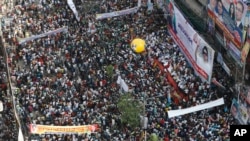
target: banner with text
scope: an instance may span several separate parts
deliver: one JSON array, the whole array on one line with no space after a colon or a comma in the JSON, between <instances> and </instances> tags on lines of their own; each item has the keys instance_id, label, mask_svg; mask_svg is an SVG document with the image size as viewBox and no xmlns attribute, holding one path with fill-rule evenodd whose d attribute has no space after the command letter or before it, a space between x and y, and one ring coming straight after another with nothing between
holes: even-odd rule
<instances>
[{"instance_id":1,"label":"banner with text","mask_svg":"<svg viewBox=\"0 0 250 141\"><path fill-rule=\"evenodd\" d=\"M97 124L90 125L74 126L54 126L44 125L30 124L29 126L31 135L32 134L78 134L91 133L96 132L100 129L99 128Z\"/></svg>"},{"instance_id":2,"label":"banner with text","mask_svg":"<svg viewBox=\"0 0 250 141\"><path fill-rule=\"evenodd\" d=\"M110 18L118 16L127 15L127 14L136 13L138 9L138 7L134 7L134 8L127 9L119 11L118 11L107 13L96 14L96 19L99 20L103 19Z\"/></svg>"},{"instance_id":3,"label":"banner with text","mask_svg":"<svg viewBox=\"0 0 250 141\"><path fill-rule=\"evenodd\" d=\"M212 73L213 64L214 58L214 51L202 37L198 34L184 17L177 7L175 7L173 3L169 3L168 7L169 13L168 18L167 16L168 26L169 30L173 38L180 47L182 51L185 55L189 62L193 67L197 75L198 75L204 80L209 82L210 84Z\"/></svg>"},{"instance_id":4,"label":"banner with text","mask_svg":"<svg viewBox=\"0 0 250 141\"><path fill-rule=\"evenodd\" d=\"M22 39L19 40L19 44L22 44L28 41L29 41L40 38L54 34L62 32L67 32L68 31L68 27L63 27L52 31L48 31L48 32L37 35L33 35L30 37Z\"/></svg>"},{"instance_id":5,"label":"banner with text","mask_svg":"<svg viewBox=\"0 0 250 141\"><path fill-rule=\"evenodd\" d=\"M237 48L241 50L243 44L245 39L245 33L247 24L245 19L247 11L247 5L242 2L242 0L232 0L234 1L224 0L219 1L215 0L208 0L207 8L208 16L212 19L213 19L216 25L223 31L226 36L226 38L233 42Z\"/></svg>"}]
</instances>

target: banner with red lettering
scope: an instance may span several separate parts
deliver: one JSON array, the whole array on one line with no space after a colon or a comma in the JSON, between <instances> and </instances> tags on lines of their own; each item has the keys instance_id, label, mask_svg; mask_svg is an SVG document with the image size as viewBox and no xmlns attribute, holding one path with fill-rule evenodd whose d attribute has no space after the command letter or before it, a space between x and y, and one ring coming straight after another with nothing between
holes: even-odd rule
<instances>
[{"instance_id":1,"label":"banner with red lettering","mask_svg":"<svg viewBox=\"0 0 250 141\"><path fill-rule=\"evenodd\" d=\"M33 134L79 134L90 133L97 132L99 130L99 126L96 124L90 125L74 126L57 126L41 125L35 124L31 124L29 125L30 129L30 133Z\"/></svg>"}]
</instances>

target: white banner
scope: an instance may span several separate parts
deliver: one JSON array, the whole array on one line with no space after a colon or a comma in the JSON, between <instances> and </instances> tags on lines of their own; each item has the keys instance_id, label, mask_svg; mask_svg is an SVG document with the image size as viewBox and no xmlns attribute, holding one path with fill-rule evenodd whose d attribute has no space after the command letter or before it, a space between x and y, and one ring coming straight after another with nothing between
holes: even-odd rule
<instances>
[{"instance_id":1,"label":"white banner","mask_svg":"<svg viewBox=\"0 0 250 141\"><path fill-rule=\"evenodd\" d=\"M96 14L96 18L97 20L109 18L119 16L125 15L133 13L136 13L138 9L138 7L134 7L134 8L127 9L119 11L112 12L108 13Z\"/></svg>"},{"instance_id":2,"label":"white banner","mask_svg":"<svg viewBox=\"0 0 250 141\"><path fill-rule=\"evenodd\" d=\"M67 4L68 4L70 8L73 12L77 20L80 21L79 14L78 16L78 11L76 9L74 2L71 0L67 0Z\"/></svg>"},{"instance_id":3,"label":"white banner","mask_svg":"<svg viewBox=\"0 0 250 141\"><path fill-rule=\"evenodd\" d=\"M62 27L64 28L60 28L52 31L49 31L45 33L37 35L33 35L30 37L22 39L19 40L19 44L22 44L28 41L29 41L40 38L50 35L62 32L67 32L68 30L68 28L66 27Z\"/></svg>"},{"instance_id":4,"label":"white banner","mask_svg":"<svg viewBox=\"0 0 250 141\"><path fill-rule=\"evenodd\" d=\"M191 113L202 110L207 109L214 107L219 106L224 104L224 99L222 98L215 100L207 103L198 105L193 107L182 109L176 110L172 110L168 111L168 117L170 118L183 115Z\"/></svg>"},{"instance_id":5,"label":"white banner","mask_svg":"<svg viewBox=\"0 0 250 141\"><path fill-rule=\"evenodd\" d=\"M202 79L203 80L208 81L210 84L212 73L213 64L214 58L214 50L208 44L193 28L183 16L181 12L179 11L177 7L175 7L173 3L168 3L170 4L168 7L173 9L169 9L170 13L170 14L167 19L168 20L169 30L174 39L179 46L194 69L197 75L198 74Z\"/></svg>"},{"instance_id":6,"label":"white banner","mask_svg":"<svg viewBox=\"0 0 250 141\"><path fill-rule=\"evenodd\" d=\"M117 84L119 84L122 89L126 92L130 91L129 90L129 88L125 81L119 76L118 75Z\"/></svg>"}]
</instances>

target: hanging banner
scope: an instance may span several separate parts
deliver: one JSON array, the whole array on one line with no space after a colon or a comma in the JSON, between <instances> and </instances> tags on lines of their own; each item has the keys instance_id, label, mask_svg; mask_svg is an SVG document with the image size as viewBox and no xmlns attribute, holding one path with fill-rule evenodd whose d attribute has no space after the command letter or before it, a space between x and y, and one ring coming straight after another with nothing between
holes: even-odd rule
<instances>
[{"instance_id":1,"label":"hanging banner","mask_svg":"<svg viewBox=\"0 0 250 141\"><path fill-rule=\"evenodd\" d=\"M176 110L169 110L168 113L168 117L170 118L183 115L199 111L211 108L222 105L224 104L224 100L225 99L221 98L204 104L202 104L188 108Z\"/></svg>"},{"instance_id":2,"label":"hanging banner","mask_svg":"<svg viewBox=\"0 0 250 141\"><path fill-rule=\"evenodd\" d=\"M127 14L136 13L138 9L138 7L133 7L135 8L132 8L124 10L118 11L107 13L96 14L96 20L107 19L105 18L110 18L118 16L127 15Z\"/></svg>"},{"instance_id":3,"label":"hanging banner","mask_svg":"<svg viewBox=\"0 0 250 141\"><path fill-rule=\"evenodd\" d=\"M52 31L49 31L45 33L37 35L33 35L30 37L22 39L19 40L19 44L22 44L28 41L29 41L40 38L54 34L62 32L67 32L68 30L68 28L66 27L62 27L64 28L60 28Z\"/></svg>"},{"instance_id":4,"label":"hanging banner","mask_svg":"<svg viewBox=\"0 0 250 141\"><path fill-rule=\"evenodd\" d=\"M73 12L78 22L79 20L80 22L79 14L78 16L78 11L76 9L74 2L71 0L67 0L67 3L70 8Z\"/></svg>"},{"instance_id":5,"label":"hanging banner","mask_svg":"<svg viewBox=\"0 0 250 141\"><path fill-rule=\"evenodd\" d=\"M29 125L30 129L30 133L33 134L78 134L91 133L96 132L100 129L99 128L97 124L90 125L76 126L53 126L43 125L31 124Z\"/></svg>"},{"instance_id":6,"label":"hanging banner","mask_svg":"<svg viewBox=\"0 0 250 141\"><path fill-rule=\"evenodd\" d=\"M223 0L219 1L215 0L208 0L207 8L208 16L212 19L213 19L216 25L223 31L225 36L239 49L241 50L243 42L245 37L244 33L246 29L244 27L248 25L245 23L245 19L247 11L247 5L242 2L244 1L240 0L233 0L235 1Z\"/></svg>"},{"instance_id":7,"label":"hanging banner","mask_svg":"<svg viewBox=\"0 0 250 141\"><path fill-rule=\"evenodd\" d=\"M206 81L210 83L211 79L213 66L214 56L214 51L210 46L193 28L184 17L180 11L177 7L175 7L173 3L169 3L168 7L169 13L167 19L169 31L175 41L179 46L185 56L194 69L197 75L199 75L202 79L202 80Z\"/></svg>"},{"instance_id":8,"label":"hanging banner","mask_svg":"<svg viewBox=\"0 0 250 141\"><path fill-rule=\"evenodd\" d=\"M245 42L245 43L241 52L241 59L242 63L245 63L246 61L246 59L248 55L250 46L249 41Z\"/></svg>"}]
</instances>

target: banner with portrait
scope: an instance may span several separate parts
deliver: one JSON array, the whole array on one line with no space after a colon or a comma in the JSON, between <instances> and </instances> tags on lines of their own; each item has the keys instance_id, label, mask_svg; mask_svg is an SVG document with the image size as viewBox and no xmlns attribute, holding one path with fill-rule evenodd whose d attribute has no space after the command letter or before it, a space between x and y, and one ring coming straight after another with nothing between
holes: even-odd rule
<instances>
[{"instance_id":1,"label":"banner with portrait","mask_svg":"<svg viewBox=\"0 0 250 141\"><path fill-rule=\"evenodd\" d=\"M35 124L31 124L29 125L30 133L33 134L78 134L91 133L96 132L100 129L99 128L97 124L90 125L74 126L57 126L41 125Z\"/></svg>"},{"instance_id":2,"label":"banner with portrait","mask_svg":"<svg viewBox=\"0 0 250 141\"><path fill-rule=\"evenodd\" d=\"M227 0L208 0L207 8L208 16L214 20L216 25L223 31L226 36L237 48L241 50L242 46L243 42L244 44L245 35L244 33L246 29L246 24L247 24L245 19L247 11L247 5L241 0L235 0L231 1Z\"/></svg>"},{"instance_id":3,"label":"banner with portrait","mask_svg":"<svg viewBox=\"0 0 250 141\"><path fill-rule=\"evenodd\" d=\"M190 64L194 69L197 75L201 77L203 81L204 80L210 83L211 81L212 72L214 57L214 51L206 41L198 34L184 17L180 11L177 7L175 7L173 3L169 3L168 7L169 11L169 14L167 18L168 25L169 31L175 41L179 46L186 57Z\"/></svg>"}]
</instances>

